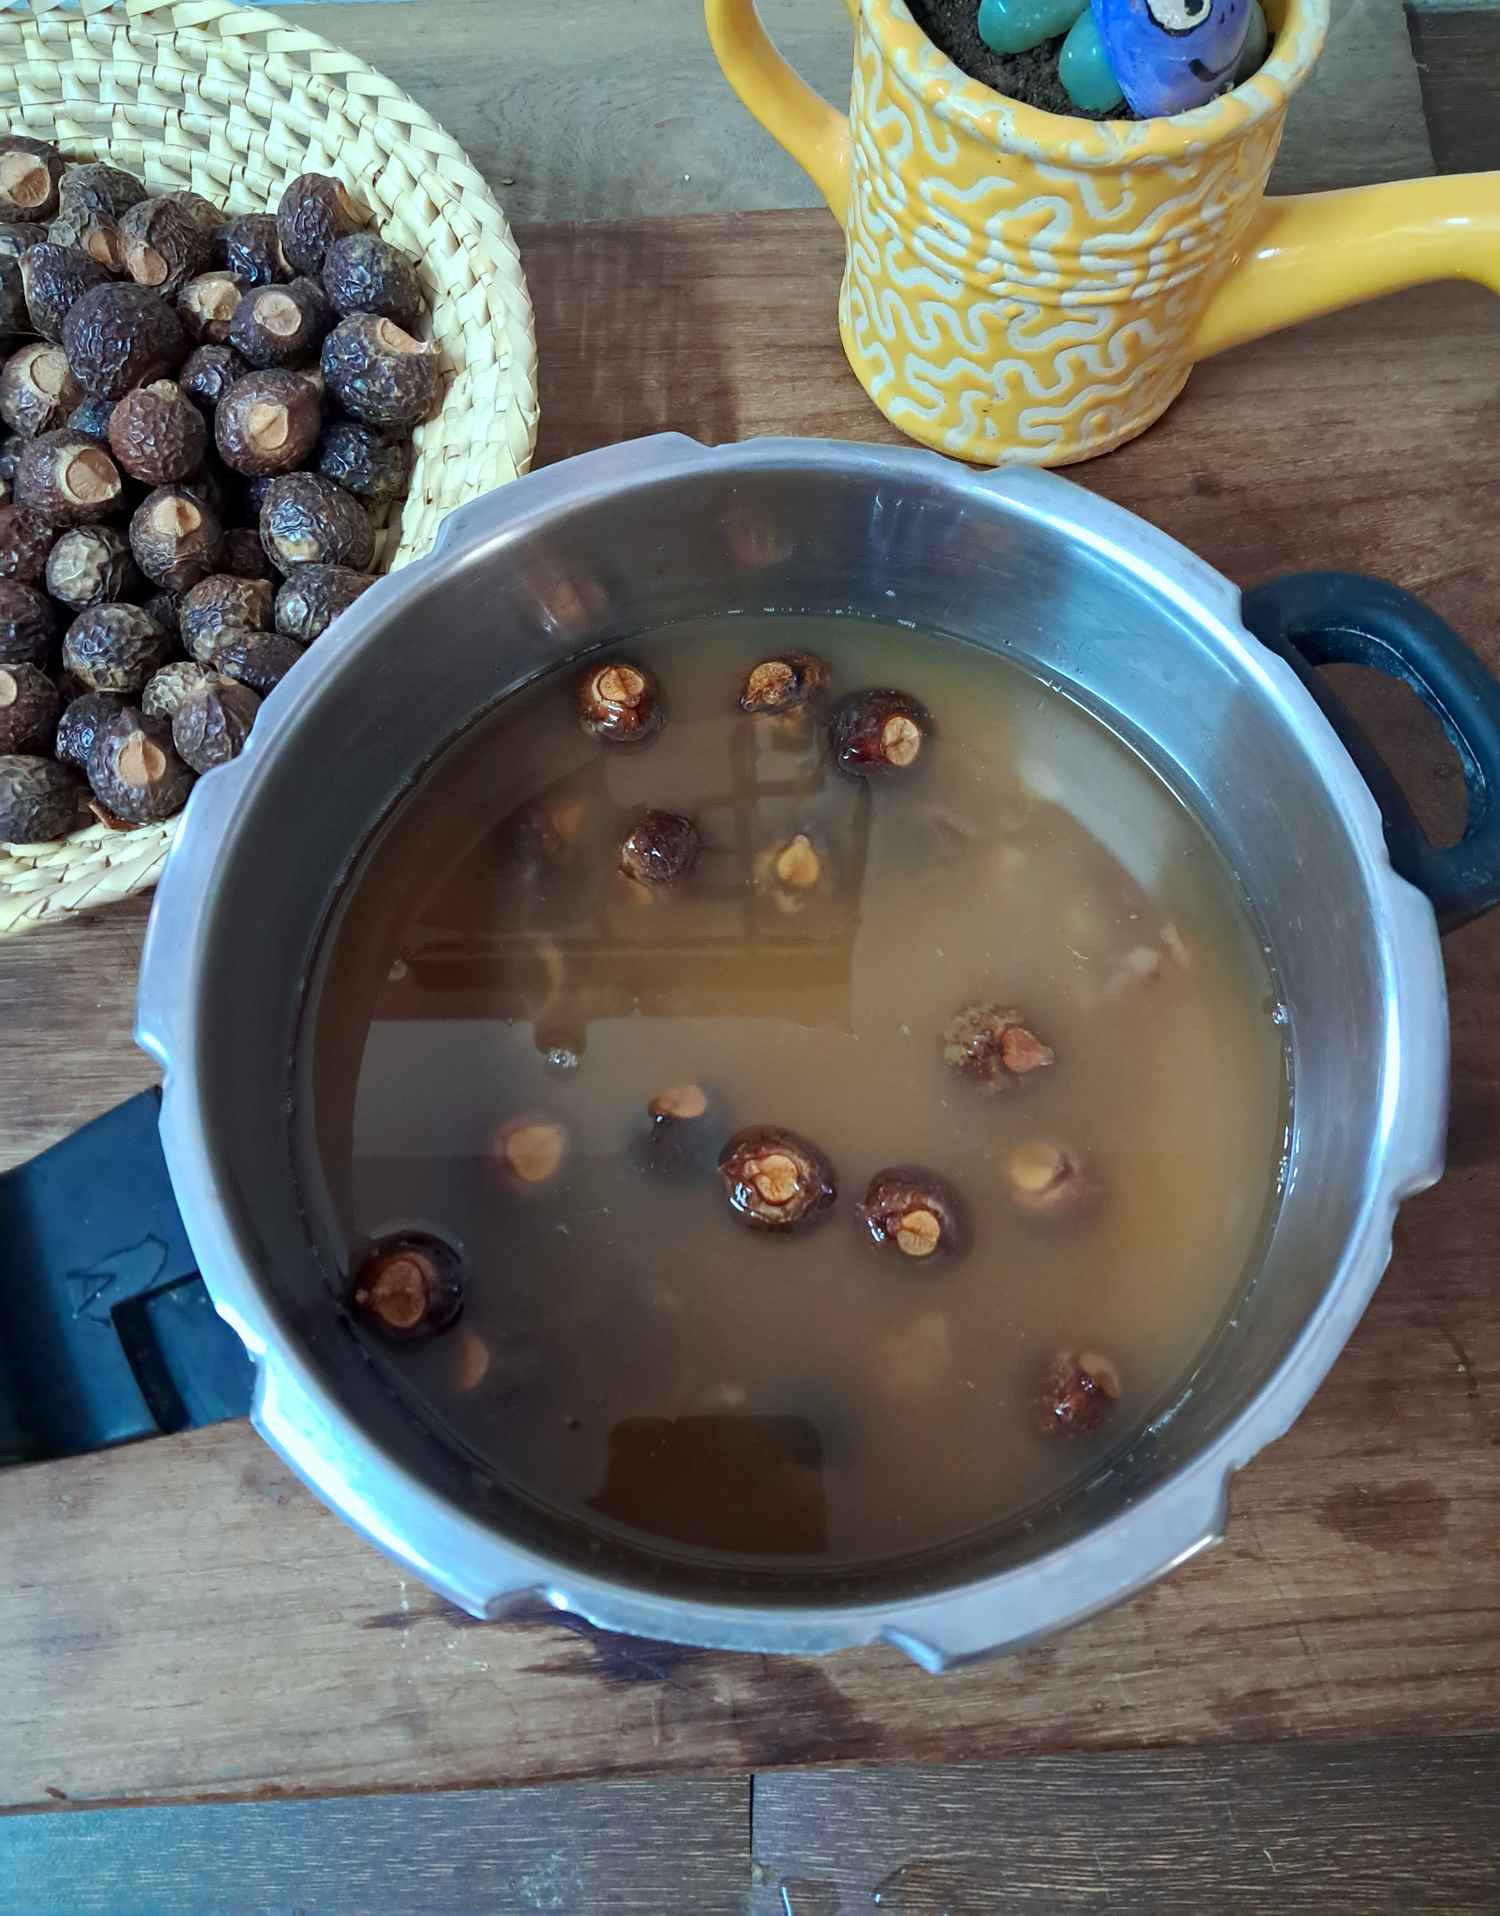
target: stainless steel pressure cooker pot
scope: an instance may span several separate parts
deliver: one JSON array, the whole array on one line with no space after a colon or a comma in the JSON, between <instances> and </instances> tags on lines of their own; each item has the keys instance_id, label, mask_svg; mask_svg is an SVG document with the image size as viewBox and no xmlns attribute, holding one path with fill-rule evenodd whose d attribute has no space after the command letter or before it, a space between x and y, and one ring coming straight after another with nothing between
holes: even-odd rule
<instances>
[{"instance_id":1,"label":"stainless steel pressure cooker pot","mask_svg":"<svg viewBox=\"0 0 1500 1916\"><path fill-rule=\"evenodd\" d=\"M215 1305L253 1359L255 1424L319 1496L411 1572L475 1615L495 1617L534 1593L607 1629L710 1646L807 1654L885 1639L933 1669L1029 1642L1130 1595L1221 1535L1234 1474L1296 1419L1356 1324L1387 1265L1396 1206L1442 1170L1448 1041L1439 927L1496 902L1496 824L1486 806L1500 763L1500 689L1434 616L1392 587L1336 574L1287 579L1248 595L1130 513L1040 471L979 473L917 450L782 439L715 448L667 435L580 457L507 486L451 516L432 557L378 583L345 614L268 702L244 757L199 783L157 897L143 969L137 1037L166 1071L160 1135L193 1258ZM472 716L539 674L622 636L702 615L767 610L897 620L1011 656L1078 695L1146 753L1207 824L1266 931L1290 1022L1295 1087L1285 1182L1259 1267L1236 1310L1170 1410L1097 1473L1027 1519L948 1551L882 1567L758 1575L684 1563L539 1512L392 1399L349 1330L313 1257L289 1157L288 1086L304 992L332 899L370 831ZM1351 657L1406 676L1444 719L1466 762L1472 817L1462 845L1434 851L1358 735L1309 688L1310 665Z\"/></svg>"}]
</instances>

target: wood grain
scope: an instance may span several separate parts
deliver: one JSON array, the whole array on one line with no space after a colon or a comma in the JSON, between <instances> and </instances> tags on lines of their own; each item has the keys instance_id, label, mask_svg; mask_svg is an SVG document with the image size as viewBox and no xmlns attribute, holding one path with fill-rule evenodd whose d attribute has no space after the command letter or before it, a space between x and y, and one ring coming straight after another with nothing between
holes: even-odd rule
<instances>
[{"instance_id":1,"label":"wood grain","mask_svg":"<svg viewBox=\"0 0 1500 1916\"><path fill-rule=\"evenodd\" d=\"M1500 1844L1493 1808L1500 1795L1500 1741L1486 1738L1343 1748L1302 1744L1265 1749L1040 1759L1017 1764L870 1773L818 1772L757 1778L754 1825L755 1880L749 1916L866 1916L872 1905L905 1916L987 1916L1103 1909L1163 1916L1201 1916L1201 1912L1494 1911L1500 1898Z\"/></svg>"},{"instance_id":2,"label":"wood grain","mask_svg":"<svg viewBox=\"0 0 1500 1916\"><path fill-rule=\"evenodd\" d=\"M743 1916L749 1861L748 1781L586 1785L518 1792L451 1792L416 1801L407 1796L324 1802L156 1809L8 1819L0 1825L0 1916L285 1916L293 1910L333 1916L474 1916L474 1912L611 1912L613 1916L660 1916L663 1910L691 1908L695 1916Z\"/></svg>"},{"instance_id":3,"label":"wood grain","mask_svg":"<svg viewBox=\"0 0 1500 1916\"><path fill-rule=\"evenodd\" d=\"M918 1762L1304 1736L1386 1737L1493 1731L1500 1720L1500 1593L1489 1571L1500 1526L1500 1316L1494 1308L1494 1240L1500 1185L1500 917L1449 940L1455 1075L1450 1177L1403 1213L1393 1269L1346 1353L1300 1424L1240 1479L1228 1542L1122 1610L1021 1658L936 1681L878 1648L814 1666L601 1641L558 1620L476 1627L400 1576L309 1497L245 1426L230 1426L113 1455L0 1474L1 1804L311 1793L856 1761ZM1160 428L1075 477L1147 514L1242 582L1310 564L1374 569L1423 592L1500 665L1492 534L1500 493L1492 452L1500 406L1500 328L1482 295L1440 288L1342 317L1210 362ZM668 427L716 440L764 431L890 437L845 369L832 325L838 238L818 215L781 213L526 233L542 333L544 457ZM0 945L0 994L13 1023L0 1088L0 1150L24 1157L146 1079L126 1035L140 912L126 912Z\"/></svg>"},{"instance_id":4,"label":"wood grain","mask_svg":"<svg viewBox=\"0 0 1500 1916\"><path fill-rule=\"evenodd\" d=\"M1411 10L1408 21L1435 163L1442 172L1458 172L1500 169L1500 7L1466 6L1456 11Z\"/></svg>"}]
</instances>

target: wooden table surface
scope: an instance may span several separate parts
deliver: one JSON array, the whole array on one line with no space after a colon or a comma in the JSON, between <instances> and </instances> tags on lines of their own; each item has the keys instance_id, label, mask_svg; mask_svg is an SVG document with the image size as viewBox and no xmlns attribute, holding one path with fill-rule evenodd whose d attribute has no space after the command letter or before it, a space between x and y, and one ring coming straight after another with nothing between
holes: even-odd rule
<instances>
[{"instance_id":1,"label":"wooden table surface","mask_svg":"<svg viewBox=\"0 0 1500 1916\"><path fill-rule=\"evenodd\" d=\"M1035 1753L1316 1738L1463 1737L1500 1730L1500 1331L1494 1242L1500 1213L1500 915L1450 938L1455 1101L1448 1179L1402 1214L1393 1266L1364 1322L1305 1417L1236 1483L1229 1540L1113 1614L1017 1658L935 1680L885 1649L815 1663L732 1657L599 1638L550 1616L478 1626L397 1572L316 1503L244 1424L0 1475L0 1806L262 1796L850 1762L921 1763ZM1140 441L1073 476L1161 524L1239 582L1311 565L1374 570L1422 593L1500 667L1496 626L1500 327L1484 294L1448 288L1414 294L1245 349L1201 368L1169 419ZM543 371L542 460L668 427L714 442L775 431L882 440L892 436L845 369L832 320L840 240L817 213L774 213L532 230L521 235L537 307ZM0 1164L16 1163L152 1079L128 1034L146 906L138 903L1 944ZM1385 710L1425 804L1452 813L1453 765L1427 757L1403 707Z\"/></svg>"}]
</instances>

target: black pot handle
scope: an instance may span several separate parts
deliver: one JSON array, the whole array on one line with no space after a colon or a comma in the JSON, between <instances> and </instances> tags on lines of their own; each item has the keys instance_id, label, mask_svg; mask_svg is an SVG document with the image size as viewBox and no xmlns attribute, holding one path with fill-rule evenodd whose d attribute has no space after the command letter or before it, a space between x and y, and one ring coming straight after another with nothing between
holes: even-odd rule
<instances>
[{"instance_id":1,"label":"black pot handle","mask_svg":"<svg viewBox=\"0 0 1500 1916\"><path fill-rule=\"evenodd\" d=\"M1292 664L1331 722L1379 804L1393 867L1431 899L1442 930L1454 929L1500 902L1500 683L1446 623L1416 597L1384 581L1351 573L1309 572L1275 580L1248 591L1243 597L1243 620L1255 637ZM1410 686L1437 717L1461 761L1467 789L1467 818L1463 837L1452 847L1436 847L1422 830L1400 786L1366 734L1315 669L1336 662L1372 667Z\"/></svg>"},{"instance_id":2,"label":"black pot handle","mask_svg":"<svg viewBox=\"0 0 1500 1916\"><path fill-rule=\"evenodd\" d=\"M173 1196L158 1137L159 1094L153 1089L130 1100L0 1179L0 1465L86 1452L242 1415L249 1410L253 1370L241 1343L215 1312L195 1265Z\"/></svg>"}]
</instances>

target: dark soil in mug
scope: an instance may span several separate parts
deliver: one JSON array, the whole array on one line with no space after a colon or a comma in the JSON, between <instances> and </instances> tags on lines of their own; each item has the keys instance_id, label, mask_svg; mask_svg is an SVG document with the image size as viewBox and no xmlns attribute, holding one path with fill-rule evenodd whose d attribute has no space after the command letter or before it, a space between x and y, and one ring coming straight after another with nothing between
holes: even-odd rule
<instances>
[{"instance_id":1,"label":"dark soil in mug","mask_svg":"<svg viewBox=\"0 0 1500 1916\"><path fill-rule=\"evenodd\" d=\"M314 989L309 1209L351 1270L379 1239L454 1246L464 1271L462 1315L436 1276L436 1334L409 1342L362 1324L371 1355L410 1407L520 1493L573 1519L745 1559L847 1564L944 1546L1013 1518L1084 1478L1164 1410L1228 1318L1256 1262L1278 1183L1289 1096L1282 1031L1266 955L1234 882L1202 827L1143 760L1063 692L976 648L858 622L734 618L653 633L623 649L634 670L558 673L503 703L438 759L363 856L333 924ZM795 651L826 662L760 677L767 697L809 695L800 713L745 712L738 701L752 666ZM402 1331L422 1309L419 1274L405 1251L386 1273ZM845 702L866 687L899 687L906 699Z\"/></svg>"}]
</instances>

